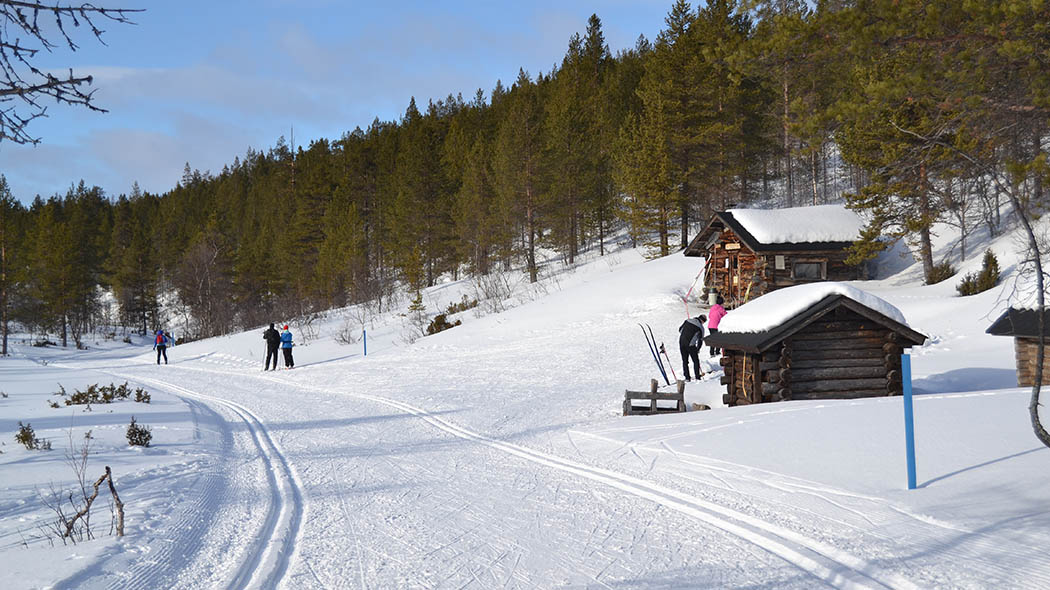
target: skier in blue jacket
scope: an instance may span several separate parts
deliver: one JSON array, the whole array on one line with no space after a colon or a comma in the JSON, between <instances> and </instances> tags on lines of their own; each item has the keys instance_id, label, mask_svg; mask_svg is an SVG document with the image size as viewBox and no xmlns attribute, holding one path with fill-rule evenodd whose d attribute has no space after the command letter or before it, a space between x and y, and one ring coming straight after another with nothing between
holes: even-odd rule
<instances>
[{"instance_id":1,"label":"skier in blue jacket","mask_svg":"<svg viewBox=\"0 0 1050 590\"><path fill-rule=\"evenodd\" d=\"M292 339L293 338L288 325L284 325L280 336L281 346L283 352L286 368L290 369L294 367L294 363L292 355L292 348L294 345Z\"/></svg>"},{"instance_id":2,"label":"skier in blue jacket","mask_svg":"<svg viewBox=\"0 0 1050 590\"><path fill-rule=\"evenodd\" d=\"M168 360L166 354L166 348L169 341L163 330L157 330L155 337L154 349L157 351L157 363L159 366L162 355L164 359L164 363L168 365Z\"/></svg>"}]
</instances>

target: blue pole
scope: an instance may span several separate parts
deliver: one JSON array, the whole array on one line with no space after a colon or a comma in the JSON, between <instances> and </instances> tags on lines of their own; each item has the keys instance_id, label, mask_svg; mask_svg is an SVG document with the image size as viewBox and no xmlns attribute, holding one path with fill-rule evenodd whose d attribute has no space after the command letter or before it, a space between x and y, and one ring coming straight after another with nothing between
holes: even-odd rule
<instances>
[{"instance_id":1,"label":"blue pole","mask_svg":"<svg viewBox=\"0 0 1050 590\"><path fill-rule=\"evenodd\" d=\"M916 468L914 434L913 401L911 377L910 355L902 354L902 369L901 374L903 386L905 429L908 484L908 490L916 489Z\"/></svg>"},{"instance_id":2,"label":"blue pole","mask_svg":"<svg viewBox=\"0 0 1050 590\"><path fill-rule=\"evenodd\" d=\"M363 340L364 356L367 356L367 332L364 328L362 331L363 335Z\"/></svg>"}]
</instances>

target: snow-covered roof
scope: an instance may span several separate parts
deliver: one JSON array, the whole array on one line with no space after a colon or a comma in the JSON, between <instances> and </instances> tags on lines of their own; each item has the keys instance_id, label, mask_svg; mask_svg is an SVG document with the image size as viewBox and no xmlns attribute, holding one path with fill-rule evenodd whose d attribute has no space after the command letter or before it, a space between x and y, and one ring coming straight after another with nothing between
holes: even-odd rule
<instances>
[{"instance_id":1,"label":"snow-covered roof","mask_svg":"<svg viewBox=\"0 0 1050 590\"><path fill-rule=\"evenodd\" d=\"M778 209L731 209L727 210L755 239L764 244L824 242L849 242L858 239L865 224L864 220L855 212L840 204Z\"/></svg>"},{"instance_id":2,"label":"snow-covered roof","mask_svg":"<svg viewBox=\"0 0 1050 590\"><path fill-rule=\"evenodd\" d=\"M784 323L830 295L843 295L903 325L907 326L904 316L896 307L876 296L846 284L834 282L819 282L778 289L749 302L729 312L721 321L718 328L720 334L731 333L755 333L764 332Z\"/></svg>"}]
</instances>

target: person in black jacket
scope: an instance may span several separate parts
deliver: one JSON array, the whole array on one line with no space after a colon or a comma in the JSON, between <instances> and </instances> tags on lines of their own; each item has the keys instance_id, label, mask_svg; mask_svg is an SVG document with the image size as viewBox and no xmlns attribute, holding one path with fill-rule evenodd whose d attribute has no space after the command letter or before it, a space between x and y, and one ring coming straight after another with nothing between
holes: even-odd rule
<instances>
[{"instance_id":1,"label":"person in black jacket","mask_svg":"<svg viewBox=\"0 0 1050 590\"><path fill-rule=\"evenodd\" d=\"M264 332L263 337L266 341L267 345L266 362L264 370L270 370L270 359L273 359L273 371L277 368L278 349L280 345L280 334L275 328L274 324L271 323L268 330Z\"/></svg>"},{"instance_id":2,"label":"person in black jacket","mask_svg":"<svg viewBox=\"0 0 1050 590\"><path fill-rule=\"evenodd\" d=\"M679 342L683 365L684 377L687 382L691 380L689 369L689 359L692 359L695 370L696 379L701 379L702 373L699 362L698 352L703 339L704 333L703 324L707 319L704 315L700 315L694 318L688 318L679 328L680 335Z\"/></svg>"}]
</instances>

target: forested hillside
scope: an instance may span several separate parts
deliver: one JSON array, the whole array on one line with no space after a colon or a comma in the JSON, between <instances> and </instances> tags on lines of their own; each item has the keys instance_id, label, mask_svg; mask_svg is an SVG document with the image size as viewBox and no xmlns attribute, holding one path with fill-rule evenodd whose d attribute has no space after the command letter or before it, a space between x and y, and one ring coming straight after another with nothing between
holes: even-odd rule
<instances>
[{"instance_id":1,"label":"forested hillside","mask_svg":"<svg viewBox=\"0 0 1050 590\"><path fill-rule=\"evenodd\" d=\"M650 246L653 255L666 255L682 246L711 212L736 204L800 205L841 199L871 214L871 226L854 250L857 260L875 255L881 237L904 237L917 245L928 280L939 274L930 243L930 226L939 221L959 225L963 239L978 226L999 232L1001 205L1011 200L1035 215L1044 208L1050 104L1050 6L1041 1L875 0L858 1L714 0L696 8L681 0L671 6L658 37L611 55L596 15L569 41L565 55L549 72L508 72L508 81L465 99L457 93L422 106L410 97L400 121L382 121L300 147L279 138L273 147L236 156L219 172L200 172L187 163L183 181L165 194L106 195L85 178L64 194L37 198L23 207L0 175L0 301L4 338L11 321L79 343L83 334L103 323L143 332L158 324L161 306L180 309L189 320L187 338L205 337L354 302L371 301L382 307L394 293L414 293L442 278L520 270L538 280L537 250L554 251L569 265L585 247L603 253L612 232L627 228L630 239ZM111 291L120 307L118 317L105 317L101 301Z\"/></svg>"}]
</instances>

